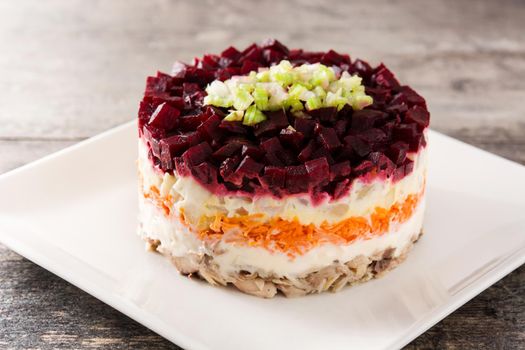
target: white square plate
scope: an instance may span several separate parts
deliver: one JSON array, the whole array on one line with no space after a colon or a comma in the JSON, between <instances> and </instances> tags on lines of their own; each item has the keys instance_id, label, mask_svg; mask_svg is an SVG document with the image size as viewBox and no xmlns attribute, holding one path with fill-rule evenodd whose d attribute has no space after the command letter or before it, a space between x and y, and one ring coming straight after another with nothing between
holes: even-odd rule
<instances>
[{"instance_id":1,"label":"white square plate","mask_svg":"<svg viewBox=\"0 0 525 350\"><path fill-rule=\"evenodd\" d=\"M384 277L334 294L324 294L295 299L278 298L267 300L245 295L230 289L218 288L180 276L168 260L156 254L145 252L143 243L136 234L137 200L136 167L136 128L134 123L129 123L6 174L0 176L0 241L17 252L91 294L182 347L193 349L366 349L400 348L486 288L525 262L525 167L516 164L434 132L430 136L430 162L425 233L405 262Z\"/></svg>"}]
</instances>

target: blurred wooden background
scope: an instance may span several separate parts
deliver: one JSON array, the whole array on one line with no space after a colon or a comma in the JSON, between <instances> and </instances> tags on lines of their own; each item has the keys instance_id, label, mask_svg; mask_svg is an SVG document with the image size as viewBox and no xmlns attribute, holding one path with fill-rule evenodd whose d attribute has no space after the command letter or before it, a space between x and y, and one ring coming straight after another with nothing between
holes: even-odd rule
<instances>
[{"instance_id":1,"label":"blurred wooden background","mask_svg":"<svg viewBox=\"0 0 525 350\"><path fill-rule=\"evenodd\" d=\"M273 36L291 47L325 50L331 48L378 63L383 60L402 81L411 85L428 99L434 129L525 165L525 1L469 1L439 0L428 2L414 0L344 1L295 0L291 1L236 0L218 1L135 1L0 0L0 172L7 171L134 118L146 77L158 69L168 71L175 59L188 61L205 52L217 52L230 44L240 47ZM0 245L0 349L67 349L173 349L177 347L92 297ZM408 349L472 349L491 348L506 349L525 348L525 268L521 267L454 313L409 345Z\"/></svg>"}]
</instances>

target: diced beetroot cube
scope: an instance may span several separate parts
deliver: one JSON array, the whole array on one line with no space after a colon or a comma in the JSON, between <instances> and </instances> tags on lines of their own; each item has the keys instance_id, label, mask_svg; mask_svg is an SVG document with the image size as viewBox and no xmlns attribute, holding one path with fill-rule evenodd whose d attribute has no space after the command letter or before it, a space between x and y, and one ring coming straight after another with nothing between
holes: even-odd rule
<instances>
[{"instance_id":1,"label":"diced beetroot cube","mask_svg":"<svg viewBox=\"0 0 525 350\"><path fill-rule=\"evenodd\" d=\"M285 128L289 126L289 122L286 113L282 108L281 110L270 112L266 112L266 115L269 121L270 119L274 124L280 128Z\"/></svg>"},{"instance_id":2,"label":"diced beetroot cube","mask_svg":"<svg viewBox=\"0 0 525 350\"><path fill-rule=\"evenodd\" d=\"M407 112L408 110L408 108L406 104L404 103L399 103L395 104L390 104L386 109L386 110L389 114L394 116L403 114Z\"/></svg>"},{"instance_id":3,"label":"diced beetroot cube","mask_svg":"<svg viewBox=\"0 0 525 350\"><path fill-rule=\"evenodd\" d=\"M176 126L178 118L180 114L179 110L172 107L166 103L162 103L164 104L159 105L153 113L150 118L148 124L160 129L171 130Z\"/></svg>"},{"instance_id":4,"label":"diced beetroot cube","mask_svg":"<svg viewBox=\"0 0 525 350\"><path fill-rule=\"evenodd\" d=\"M160 140L159 144L161 152L161 162L164 157L166 164L170 164L172 158L178 156L183 153L183 151L190 147L190 141L192 141L192 136L188 137L187 135L174 135Z\"/></svg>"},{"instance_id":5,"label":"diced beetroot cube","mask_svg":"<svg viewBox=\"0 0 525 350\"><path fill-rule=\"evenodd\" d=\"M261 148L266 152L264 157L270 165L280 166L293 164L296 160L296 159L291 151L283 148L279 141L277 137L275 137L265 141L261 143Z\"/></svg>"},{"instance_id":6,"label":"diced beetroot cube","mask_svg":"<svg viewBox=\"0 0 525 350\"><path fill-rule=\"evenodd\" d=\"M278 51L271 49L264 49L263 52L263 57L266 64L271 65L279 63L279 62L285 58L284 54Z\"/></svg>"},{"instance_id":7,"label":"diced beetroot cube","mask_svg":"<svg viewBox=\"0 0 525 350\"><path fill-rule=\"evenodd\" d=\"M346 130L348 125L348 120L346 119L340 119L342 120L337 120L334 126L334 128L338 137L341 138L346 134Z\"/></svg>"},{"instance_id":8,"label":"diced beetroot cube","mask_svg":"<svg viewBox=\"0 0 525 350\"><path fill-rule=\"evenodd\" d=\"M295 131L287 128L288 129L282 129L279 135L279 138L284 145L288 145L292 147L292 148L296 150L300 148L302 144L303 138L304 140L304 135L300 132Z\"/></svg>"},{"instance_id":9,"label":"diced beetroot cube","mask_svg":"<svg viewBox=\"0 0 525 350\"><path fill-rule=\"evenodd\" d=\"M283 165L291 165L295 163L297 163L297 158L292 151L288 149L284 149L283 152L279 153L276 153L277 157L285 164Z\"/></svg>"},{"instance_id":10,"label":"diced beetroot cube","mask_svg":"<svg viewBox=\"0 0 525 350\"><path fill-rule=\"evenodd\" d=\"M345 161L334 164L330 168L330 181L332 181L338 178L345 177L349 176L351 173L351 166L349 161Z\"/></svg>"},{"instance_id":11,"label":"diced beetroot cube","mask_svg":"<svg viewBox=\"0 0 525 350\"><path fill-rule=\"evenodd\" d=\"M230 47L226 49L222 52L220 56L226 58L233 60L235 60L240 56L240 52L235 48L231 46Z\"/></svg>"},{"instance_id":12,"label":"diced beetroot cube","mask_svg":"<svg viewBox=\"0 0 525 350\"><path fill-rule=\"evenodd\" d=\"M388 114L384 112L378 110L368 109L364 109L362 110L358 110L353 113L352 118L351 128L356 131L362 131L371 128L385 120L388 116Z\"/></svg>"},{"instance_id":13,"label":"diced beetroot cube","mask_svg":"<svg viewBox=\"0 0 525 350\"><path fill-rule=\"evenodd\" d=\"M238 186L242 184L242 176L235 172L240 161L240 157L237 156L235 157L228 158L221 163L219 170L220 174L225 181L230 182Z\"/></svg>"},{"instance_id":14,"label":"diced beetroot cube","mask_svg":"<svg viewBox=\"0 0 525 350\"><path fill-rule=\"evenodd\" d=\"M242 52L241 56L238 61L240 62L238 63L242 63L247 60L257 62L261 62L262 58L262 55L261 50L257 45L253 44L247 48Z\"/></svg>"},{"instance_id":15,"label":"diced beetroot cube","mask_svg":"<svg viewBox=\"0 0 525 350\"><path fill-rule=\"evenodd\" d=\"M408 149L408 144L402 141L398 141L389 146L389 147L386 152L386 154L395 164L399 165L403 163L406 158L407 153Z\"/></svg>"},{"instance_id":16,"label":"diced beetroot cube","mask_svg":"<svg viewBox=\"0 0 525 350\"><path fill-rule=\"evenodd\" d=\"M309 111L308 114L312 116L315 119L319 120L323 122L334 123L337 119L338 115L337 114L337 108L335 107L325 107L321 108Z\"/></svg>"},{"instance_id":17,"label":"diced beetroot cube","mask_svg":"<svg viewBox=\"0 0 525 350\"><path fill-rule=\"evenodd\" d=\"M382 64L380 64L375 70L373 77L377 85L388 88L392 88L399 87L399 83L392 72Z\"/></svg>"},{"instance_id":18,"label":"diced beetroot cube","mask_svg":"<svg viewBox=\"0 0 525 350\"><path fill-rule=\"evenodd\" d=\"M393 97L392 103L406 103L410 106L417 105L426 108L426 103L425 99L412 89L408 86L402 86L399 88L400 92Z\"/></svg>"},{"instance_id":19,"label":"diced beetroot cube","mask_svg":"<svg viewBox=\"0 0 525 350\"><path fill-rule=\"evenodd\" d=\"M308 52L304 51L302 54L302 58L307 61L307 62L312 64L320 62L322 57L324 54L324 52Z\"/></svg>"},{"instance_id":20,"label":"diced beetroot cube","mask_svg":"<svg viewBox=\"0 0 525 350\"><path fill-rule=\"evenodd\" d=\"M170 95L180 97L182 97L183 91L183 90L182 86L172 86L169 90Z\"/></svg>"},{"instance_id":21,"label":"diced beetroot cube","mask_svg":"<svg viewBox=\"0 0 525 350\"><path fill-rule=\"evenodd\" d=\"M387 156L380 152L374 152L370 153L369 158L376 166L379 172L382 172L389 176L393 173L396 168L395 164L390 160Z\"/></svg>"},{"instance_id":22,"label":"diced beetroot cube","mask_svg":"<svg viewBox=\"0 0 525 350\"><path fill-rule=\"evenodd\" d=\"M210 116L210 117L215 115L219 116L221 120L225 118L226 116L226 115L220 108L213 106L212 106L209 105L204 107L204 111L206 115Z\"/></svg>"},{"instance_id":23,"label":"diced beetroot cube","mask_svg":"<svg viewBox=\"0 0 525 350\"><path fill-rule=\"evenodd\" d=\"M331 66L334 65L339 66L345 59L343 56L333 50L330 50L324 54L321 59L321 63L325 65Z\"/></svg>"},{"instance_id":24,"label":"diced beetroot cube","mask_svg":"<svg viewBox=\"0 0 525 350\"><path fill-rule=\"evenodd\" d=\"M386 105L391 99L391 89L378 87L375 88L367 86L365 90L366 94L370 95L373 99L374 103L373 102L373 106L380 105Z\"/></svg>"},{"instance_id":25,"label":"diced beetroot cube","mask_svg":"<svg viewBox=\"0 0 525 350\"><path fill-rule=\"evenodd\" d=\"M185 134L183 134L187 139L190 147L193 146L197 145L201 140L201 136L200 135L197 131L192 131L194 132L189 132Z\"/></svg>"},{"instance_id":26,"label":"diced beetroot cube","mask_svg":"<svg viewBox=\"0 0 525 350\"><path fill-rule=\"evenodd\" d=\"M350 179L342 179L341 181L337 182L334 189L333 196L334 199L338 199L342 197L347 194L350 188Z\"/></svg>"},{"instance_id":27,"label":"diced beetroot cube","mask_svg":"<svg viewBox=\"0 0 525 350\"><path fill-rule=\"evenodd\" d=\"M248 131L246 127L239 121L232 121L222 120L219 125L219 129L230 132L230 133L244 135L248 133Z\"/></svg>"},{"instance_id":28,"label":"diced beetroot cube","mask_svg":"<svg viewBox=\"0 0 525 350\"><path fill-rule=\"evenodd\" d=\"M255 160L259 160L263 157L265 153L261 148L254 145L249 145L243 144L241 150L241 155L242 157L249 156Z\"/></svg>"},{"instance_id":29,"label":"diced beetroot cube","mask_svg":"<svg viewBox=\"0 0 525 350\"><path fill-rule=\"evenodd\" d=\"M356 176L360 176L370 172L371 171L375 168L375 166L372 162L368 160L364 160L364 161L360 163L357 167L353 168L353 172Z\"/></svg>"},{"instance_id":30,"label":"diced beetroot cube","mask_svg":"<svg viewBox=\"0 0 525 350\"><path fill-rule=\"evenodd\" d=\"M320 148L315 149L311 157L311 159L315 159L323 157L327 159L328 163L331 165L335 163L335 162L329 150L323 147L318 147Z\"/></svg>"},{"instance_id":31,"label":"diced beetroot cube","mask_svg":"<svg viewBox=\"0 0 525 350\"><path fill-rule=\"evenodd\" d=\"M413 171L414 167L414 163L411 159L406 159L403 165L397 167L394 173L393 179L396 181L401 179L405 176L410 174Z\"/></svg>"},{"instance_id":32,"label":"diced beetroot cube","mask_svg":"<svg viewBox=\"0 0 525 350\"><path fill-rule=\"evenodd\" d=\"M182 86L183 90L183 94L184 100L185 98L190 96L196 92L201 91L201 90L200 86L196 83L189 83L185 82Z\"/></svg>"},{"instance_id":33,"label":"diced beetroot cube","mask_svg":"<svg viewBox=\"0 0 525 350\"><path fill-rule=\"evenodd\" d=\"M337 135L336 131L332 128L325 127L321 127L320 131L318 135L318 142L325 148L330 151L337 149L342 146L342 145L337 136Z\"/></svg>"},{"instance_id":34,"label":"diced beetroot cube","mask_svg":"<svg viewBox=\"0 0 525 350\"><path fill-rule=\"evenodd\" d=\"M266 40L262 42L261 47L263 49L271 49L279 52L285 55L289 55L289 49L284 45L282 43L275 39L266 39Z\"/></svg>"},{"instance_id":35,"label":"diced beetroot cube","mask_svg":"<svg viewBox=\"0 0 525 350\"><path fill-rule=\"evenodd\" d=\"M231 68L226 68L222 69L218 69L215 73L215 78L221 81L224 81L230 79L232 76L241 74L240 73L240 70L237 71L237 69Z\"/></svg>"},{"instance_id":36,"label":"diced beetroot cube","mask_svg":"<svg viewBox=\"0 0 525 350\"><path fill-rule=\"evenodd\" d=\"M255 161L254 159L249 156L247 156L243 158L243 159L240 163L236 171L237 172L241 175L247 178L252 179L257 177L264 167L264 165Z\"/></svg>"},{"instance_id":37,"label":"diced beetroot cube","mask_svg":"<svg viewBox=\"0 0 525 350\"><path fill-rule=\"evenodd\" d=\"M265 166L264 171L264 175L259 178L262 185L268 189L273 188L283 188L285 185L286 176L286 172L283 168L279 167L271 166Z\"/></svg>"},{"instance_id":38,"label":"diced beetroot cube","mask_svg":"<svg viewBox=\"0 0 525 350\"><path fill-rule=\"evenodd\" d=\"M201 142L200 144L190 147L183 155L184 160L191 166L199 164L207 160L207 158L212 154L212 149L207 142Z\"/></svg>"},{"instance_id":39,"label":"diced beetroot cube","mask_svg":"<svg viewBox=\"0 0 525 350\"><path fill-rule=\"evenodd\" d=\"M425 138L423 133L418 133L415 138L410 141L409 144L409 151L416 152L420 147L424 147L426 144Z\"/></svg>"},{"instance_id":40,"label":"diced beetroot cube","mask_svg":"<svg viewBox=\"0 0 525 350\"><path fill-rule=\"evenodd\" d=\"M276 153L270 152L271 153L266 153L264 156L265 163L269 165L280 166L284 166L284 162L278 157Z\"/></svg>"},{"instance_id":41,"label":"diced beetroot cube","mask_svg":"<svg viewBox=\"0 0 525 350\"><path fill-rule=\"evenodd\" d=\"M193 94L189 95L187 99L184 100L185 104L185 108L189 109L202 107L204 104L204 99L206 95L206 92L201 90L201 91L194 92Z\"/></svg>"},{"instance_id":42,"label":"diced beetroot cube","mask_svg":"<svg viewBox=\"0 0 525 350\"><path fill-rule=\"evenodd\" d=\"M212 154L213 158L214 158L221 161L227 158L232 156L240 150L242 145L238 143L226 143Z\"/></svg>"},{"instance_id":43,"label":"diced beetroot cube","mask_svg":"<svg viewBox=\"0 0 525 350\"><path fill-rule=\"evenodd\" d=\"M165 78L153 77L149 76L146 80L146 84L145 95L148 96L160 94L166 92L168 89L169 80Z\"/></svg>"},{"instance_id":44,"label":"diced beetroot cube","mask_svg":"<svg viewBox=\"0 0 525 350\"><path fill-rule=\"evenodd\" d=\"M252 142L245 137L241 135L234 135L229 137L222 143L226 144L231 143L239 144L240 146L247 145L252 145Z\"/></svg>"},{"instance_id":45,"label":"diced beetroot cube","mask_svg":"<svg viewBox=\"0 0 525 350\"><path fill-rule=\"evenodd\" d=\"M312 137L314 133L314 129L317 124L315 120L303 118L296 118L294 123L294 127L297 131L302 133L306 138L310 138Z\"/></svg>"},{"instance_id":46,"label":"diced beetroot cube","mask_svg":"<svg viewBox=\"0 0 525 350\"><path fill-rule=\"evenodd\" d=\"M208 184L217 183L217 169L211 163L203 162L191 168L191 174L200 182L204 184Z\"/></svg>"},{"instance_id":47,"label":"diced beetroot cube","mask_svg":"<svg viewBox=\"0 0 525 350\"><path fill-rule=\"evenodd\" d=\"M213 71L203 70L205 69L193 67L188 67L186 73L186 81L192 83L196 83L200 86L204 87L209 83L214 80L214 75Z\"/></svg>"},{"instance_id":48,"label":"diced beetroot cube","mask_svg":"<svg viewBox=\"0 0 525 350\"><path fill-rule=\"evenodd\" d=\"M285 187L290 193L294 193L307 192L309 185L309 176L306 169L305 165L300 165L296 166L285 166L286 176L286 182Z\"/></svg>"},{"instance_id":49,"label":"diced beetroot cube","mask_svg":"<svg viewBox=\"0 0 525 350\"><path fill-rule=\"evenodd\" d=\"M369 144L372 149L376 148L380 145L387 141L387 137L384 131L380 129L376 128L371 128L360 133L359 138L360 138Z\"/></svg>"},{"instance_id":50,"label":"diced beetroot cube","mask_svg":"<svg viewBox=\"0 0 525 350\"><path fill-rule=\"evenodd\" d=\"M299 153L298 158L301 162L305 162L310 159L315 150L315 142L314 140L310 140L306 147L304 147L302 151Z\"/></svg>"},{"instance_id":51,"label":"diced beetroot cube","mask_svg":"<svg viewBox=\"0 0 525 350\"><path fill-rule=\"evenodd\" d=\"M209 70L212 69L218 68L219 64L219 56L208 54L206 55L204 55L202 61L202 68Z\"/></svg>"},{"instance_id":52,"label":"diced beetroot cube","mask_svg":"<svg viewBox=\"0 0 525 350\"><path fill-rule=\"evenodd\" d=\"M390 121L384 124L381 128L385 133L387 140L392 140L393 136L393 132L394 128L398 125L399 122L396 120L392 121ZM399 120L400 122L400 118L399 116Z\"/></svg>"},{"instance_id":53,"label":"diced beetroot cube","mask_svg":"<svg viewBox=\"0 0 525 350\"><path fill-rule=\"evenodd\" d=\"M248 60L247 60L245 61L244 61L242 66L241 67L241 73L242 75L246 75L252 71L257 71L259 66L260 65L256 62Z\"/></svg>"},{"instance_id":54,"label":"diced beetroot cube","mask_svg":"<svg viewBox=\"0 0 525 350\"><path fill-rule=\"evenodd\" d=\"M280 144L279 138L274 136L274 137L267 138L263 138L260 144L261 149L266 153L275 153L284 150L281 143Z\"/></svg>"},{"instance_id":55,"label":"diced beetroot cube","mask_svg":"<svg viewBox=\"0 0 525 350\"><path fill-rule=\"evenodd\" d=\"M412 142L418 137L418 133L417 124L413 123L411 124L405 124L394 127L393 131L393 135L397 140L401 140L406 142L410 144Z\"/></svg>"},{"instance_id":56,"label":"diced beetroot cube","mask_svg":"<svg viewBox=\"0 0 525 350\"><path fill-rule=\"evenodd\" d=\"M223 133L219 130L219 126L221 122L219 115L214 114L204 121L201 125L197 127L197 131L205 138L209 141L214 140L218 140L222 137Z\"/></svg>"},{"instance_id":57,"label":"diced beetroot cube","mask_svg":"<svg viewBox=\"0 0 525 350\"><path fill-rule=\"evenodd\" d=\"M353 71L355 71L359 76L364 78L367 79L371 76L372 72L372 67L366 62L359 59L358 59L354 61L353 66Z\"/></svg>"},{"instance_id":58,"label":"diced beetroot cube","mask_svg":"<svg viewBox=\"0 0 525 350\"><path fill-rule=\"evenodd\" d=\"M157 105L165 102L174 107L178 109L184 109L185 105L183 98L178 96L171 96L167 93L163 93L165 94L161 94L154 96L151 97L152 101Z\"/></svg>"},{"instance_id":59,"label":"diced beetroot cube","mask_svg":"<svg viewBox=\"0 0 525 350\"><path fill-rule=\"evenodd\" d=\"M160 157L160 151L159 138L164 136L165 132L162 132L160 136L155 134L159 132L158 131L150 126L145 125L142 130L144 139L145 139L151 149L155 157Z\"/></svg>"},{"instance_id":60,"label":"diced beetroot cube","mask_svg":"<svg viewBox=\"0 0 525 350\"><path fill-rule=\"evenodd\" d=\"M192 114L180 116L178 119L179 123L179 127L181 130L188 131L195 131L208 117L207 115L203 113L198 113L200 114Z\"/></svg>"},{"instance_id":61,"label":"diced beetroot cube","mask_svg":"<svg viewBox=\"0 0 525 350\"><path fill-rule=\"evenodd\" d=\"M345 145L346 147L350 147L353 153L354 153L360 157L364 157L370 153L371 152L371 148L369 144L358 137L353 135L348 136L344 138Z\"/></svg>"},{"instance_id":62,"label":"diced beetroot cube","mask_svg":"<svg viewBox=\"0 0 525 350\"><path fill-rule=\"evenodd\" d=\"M405 117L405 122L408 123L415 123L417 124L420 131L427 127L429 124L430 116L429 112L425 108L418 106L414 106L406 112Z\"/></svg>"},{"instance_id":63,"label":"diced beetroot cube","mask_svg":"<svg viewBox=\"0 0 525 350\"><path fill-rule=\"evenodd\" d=\"M319 158L305 162L306 171L309 177L310 184L313 186L326 182L328 182L329 178L329 165L327 159L324 157Z\"/></svg>"},{"instance_id":64,"label":"diced beetroot cube","mask_svg":"<svg viewBox=\"0 0 525 350\"><path fill-rule=\"evenodd\" d=\"M143 127L149 120L151 115L156 108L158 104L157 104L153 102L151 97L144 97L142 101L140 102L138 116L138 123L139 129Z\"/></svg>"},{"instance_id":65,"label":"diced beetroot cube","mask_svg":"<svg viewBox=\"0 0 525 350\"><path fill-rule=\"evenodd\" d=\"M268 119L262 122L255 125L254 132L255 136L258 137L264 135L276 133L285 128L288 127L289 123L285 111L281 110L278 111L265 113Z\"/></svg>"}]
</instances>

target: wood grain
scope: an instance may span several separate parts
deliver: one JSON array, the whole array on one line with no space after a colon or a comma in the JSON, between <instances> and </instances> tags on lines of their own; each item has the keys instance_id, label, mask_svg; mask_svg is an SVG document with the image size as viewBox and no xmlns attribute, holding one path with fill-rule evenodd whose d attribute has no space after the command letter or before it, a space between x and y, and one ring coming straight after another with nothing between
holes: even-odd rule
<instances>
[{"instance_id":1,"label":"wood grain","mask_svg":"<svg viewBox=\"0 0 525 350\"><path fill-rule=\"evenodd\" d=\"M230 43L240 47L267 37L275 37L294 47L341 50L377 63L383 61L396 72L400 79L416 88L427 98L432 114L432 128L525 165L525 68L524 1L453 1L381 0L374 2L336 0L324 5L318 0L266 1L135 1L28 0L0 2L0 172L7 171L134 118L146 75L155 73L157 69L169 71L173 59L188 60L205 52L217 52ZM0 245L0 349L179 349L172 344L89 295ZM410 344L407 349L510 349L525 348L525 267L521 267L458 310Z\"/></svg>"}]
</instances>

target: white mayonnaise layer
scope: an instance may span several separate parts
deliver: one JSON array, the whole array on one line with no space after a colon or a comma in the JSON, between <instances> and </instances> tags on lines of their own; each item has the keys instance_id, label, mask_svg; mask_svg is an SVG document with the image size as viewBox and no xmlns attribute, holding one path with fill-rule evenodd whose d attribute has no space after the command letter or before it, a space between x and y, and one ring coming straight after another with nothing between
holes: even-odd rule
<instances>
[{"instance_id":1,"label":"white mayonnaise layer","mask_svg":"<svg viewBox=\"0 0 525 350\"><path fill-rule=\"evenodd\" d=\"M400 255L405 247L420 233L423 221L425 203L424 196L409 220L403 223L391 224L391 231L387 232L380 236L365 240L358 240L346 245L326 244L314 248L302 255L291 259L286 254L278 252L271 252L263 248L241 246L221 241L216 248L220 253L207 252L203 242L199 240L193 232L182 224L177 217L168 218L150 201L141 196L139 200L140 206L139 218L141 225L139 232L144 238L156 239L162 242L158 248L161 253L170 254L174 256L184 256L191 253L201 254L206 252L214 257L214 261L224 276L234 274L242 270L250 272L258 272L261 276L270 275L286 277L292 279L331 265L334 261L346 262L351 260L359 255L372 256L389 248L395 248L394 256Z\"/></svg>"},{"instance_id":2,"label":"white mayonnaise layer","mask_svg":"<svg viewBox=\"0 0 525 350\"><path fill-rule=\"evenodd\" d=\"M138 233L144 239L148 238L162 242L156 249L161 253L171 255L178 257L190 254L205 254L206 250L202 241L198 239L196 235L187 226L183 225L178 217L168 217L151 202L139 194L139 226Z\"/></svg>"},{"instance_id":3,"label":"white mayonnaise layer","mask_svg":"<svg viewBox=\"0 0 525 350\"><path fill-rule=\"evenodd\" d=\"M151 185L157 187L163 196L170 194L174 201L173 212L178 213L182 208L188 221L197 224L202 216L213 217L218 214L234 217L240 214L245 215L262 213L269 217L280 217L286 220L298 219L303 225L312 224L319 225L323 222L335 223L354 216L368 216L377 207L390 208L394 203L403 201L409 194L419 194L424 186L426 174L427 148L421 150L412 157L414 161L414 171L399 181L394 183L391 179L377 179L367 183L360 180L354 181L348 195L334 201L327 201L314 206L311 202L308 194L292 196L282 199L277 199L267 196L257 198L243 197L235 195L217 196L199 184L191 177L180 177L162 173L152 165L147 156L147 147L143 141L139 139L139 150L138 167L143 180L143 191L148 192Z\"/></svg>"}]
</instances>

